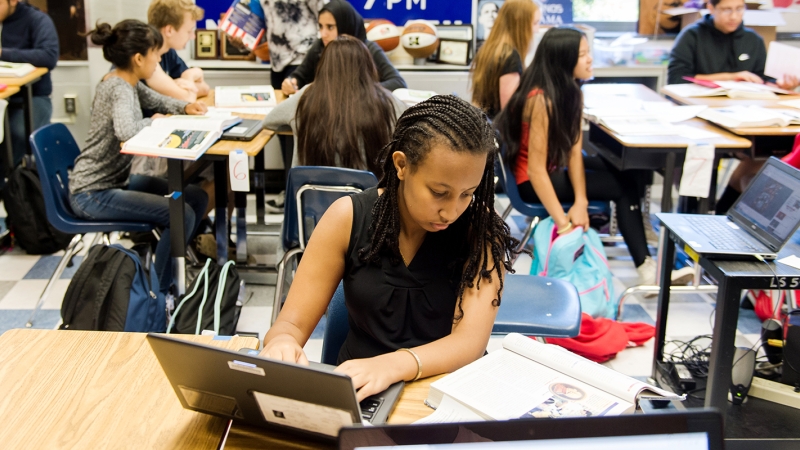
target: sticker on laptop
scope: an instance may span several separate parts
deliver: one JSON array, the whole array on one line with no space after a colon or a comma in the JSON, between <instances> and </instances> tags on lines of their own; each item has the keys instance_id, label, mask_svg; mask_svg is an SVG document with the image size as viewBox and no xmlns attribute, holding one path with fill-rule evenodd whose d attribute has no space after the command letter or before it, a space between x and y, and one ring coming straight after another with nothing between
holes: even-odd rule
<instances>
[{"instance_id":1,"label":"sticker on laptop","mask_svg":"<svg viewBox=\"0 0 800 450\"><path fill-rule=\"evenodd\" d=\"M264 369L259 367L254 364L236 360L231 360L233 361L228 361L229 368L235 370L256 375L265 376L265 372Z\"/></svg>"},{"instance_id":2,"label":"sticker on laptop","mask_svg":"<svg viewBox=\"0 0 800 450\"><path fill-rule=\"evenodd\" d=\"M736 224L733 222L725 222L729 227L735 230L737 230L741 228Z\"/></svg>"},{"instance_id":3,"label":"sticker on laptop","mask_svg":"<svg viewBox=\"0 0 800 450\"><path fill-rule=\"evenodd\" d=\"M351 413L341 409L305 402L253 391L252 392L265 420L271 424L281 425L335 437L338 435L340 428L354 423Z\"/></svg>"}]
</instances>

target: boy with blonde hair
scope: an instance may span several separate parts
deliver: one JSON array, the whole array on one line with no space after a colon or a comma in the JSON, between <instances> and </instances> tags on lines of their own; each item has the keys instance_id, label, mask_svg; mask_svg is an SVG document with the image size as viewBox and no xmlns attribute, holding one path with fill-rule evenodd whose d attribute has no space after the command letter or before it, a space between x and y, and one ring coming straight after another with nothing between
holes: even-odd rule
<instances>
[{"instance_id":1,"label":"boy with blonde hair","mask_svg":"<svg viewBox=\"0 0 800 450\"><path fill-rule=\"evenodd\" d=\"M185 101L193 102L199 97L207 95L210 87L205 83L202 69L195 67L189 68L178 55L176 50L184 48L189 41L195 37L195 23L203 18L204 13L203 9L195 5L193 0L153 0L148 10L148 22L160 31L164 39L163 55L159 66L151 77L145 80L149 87L162 94Z\"/></svg>"}]
</instances>

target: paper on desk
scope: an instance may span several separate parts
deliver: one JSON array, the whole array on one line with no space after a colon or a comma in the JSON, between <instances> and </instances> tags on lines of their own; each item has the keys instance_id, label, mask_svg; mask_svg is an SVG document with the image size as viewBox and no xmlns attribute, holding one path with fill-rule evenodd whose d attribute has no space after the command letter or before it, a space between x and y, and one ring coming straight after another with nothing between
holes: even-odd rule
<instances>
[{"instance_id":1,"label":"paper on desk","mask_svg":"<svg viewBox=\"0 0 800 450\"><path fill-rule=\"evenodd\" d=\"M770 43L765 66L765 75L778 79L782 78L785 74L795 75L800 74L800 48L774 41Z\"/></svg>"},{"instance_id":2,"label":"paper on desk","mask_svg":"<svg viewBox=\"0 0 800 450\"><path fill-rule=\"evenodd\" d=\"M255 391L253 393L264 418L267 422L318 433L336 437L341 427L354 424L350 413L344 410L267 394Z\"/></svg>"},{"instance_id":3,"label":"paper on desk","mask_svg":"<svg viewBox=\"0 0 800 450\"><path fill-rule=\"evenodd\" d=\"M799 257L795 255L791 255L777 260L777 262L787 265L796 269L800 269L800 257Z\"/></svg>"},{"instance_id":4,"label":"paper on desk","mask_svg":"<svg viewBox=\"0 0 800 450\"><path fill-rule=\"evenodd\" d=\"M250 192L249 169L249 157L242 149L237 149L229 154L229 178L232 190L239 192Z\"/></svg>"},{"instance_id":5,"label":"paper on desk","mask_svg":"<svg viewBox=\"0 0 800 450\"><path fill-rule=\"evenodd\" d=\"M713 139L721 137L721 136L713 132L694 127L687 125L679 125L675 127L678 129L678 134L679 136L694 140L698 140Z\"/></svg>"},{"instance_id":6,"label":"paper on desk","mask_svg":"<svg viewBox=\"0 0 800 450\"><path fill-rule=\"evenodd\" d=\"M413 422L416 424L435 423L445 423L466 422L485 421L485 419L448 395L444 395L438 407L433 413L426 417Z\"/></svg>"},{"instance_id":7,"label":"paper on desk","mask_svg":"<svg viewBox=\"0 0 800 450\"><path fill-rule=\"evenodd\" d=\"M217 113L238 113L243 114L264 115L268 115L273 109L273 107L208 107L208 113L205 115L211 115Z\"/></svg>"},{"instance_id":8,"label":"paper on desk","mask_svg":"<svg viewBox=\"0 0 800 450\"><path fill-rule=\"evenodd\" d=\"M690 144L687 148L679 190L679 195L684 196L693 197L708 198L711 180L714 160L714 148L713 144L701 143L696 144Z\"/></svg>"},{"instance_id":9,"label":"paper on desk","mask_svg":"<svg viewBox=\"0 0 800 450\"><path fill-rule=\"evenodd\" d=\"M793 100L788 100L779 102L779 104L795 108L800 109L800 99L795 99Z\"/></svg>"}]
</instances>

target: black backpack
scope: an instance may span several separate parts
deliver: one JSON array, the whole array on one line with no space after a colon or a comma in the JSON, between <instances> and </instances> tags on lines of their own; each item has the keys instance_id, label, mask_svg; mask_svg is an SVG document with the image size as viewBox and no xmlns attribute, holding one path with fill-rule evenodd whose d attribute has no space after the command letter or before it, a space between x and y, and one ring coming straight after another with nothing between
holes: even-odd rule
<instances>
[{"instance_id":1,"label":"black backpack","mask_svg":"<svg viewBox=\"0 0 800 450\"><path fill-rule=\"evenodd\" d=\"M158 292L159 283L154 269L148 264L142 264L151 260L147 244L133 251L116 244L111 246L97 245L91 248L70 282L62 304L61 313L63 321L60 329L141 332L162 332L166 331L167 317L165 296Z\"/></svg>"},{"instance_id":2,"label":"black backpack","mask_svg":"<svg viewBox=\"0 0 800 450\"><path fill-rule=\"evenodd\" d=\"M190 289L178 302L167 328L167 333L192 334L199 334L205 330L212 330L218 335L230 336L235 333L242 304L237 303L244 287L232 260L220 267L209 258L200 272L190 285Z\"/></svg>"},{"instance_id":3,"label":"black backpack","mask_svg":"<svg viewBox=\"0 0 800 450\"><path fill-rule=\"evenodd\" d=\"M3 200L7 214L6 223L8 228L13 234L17 243L29 254L51 254L66 248L72 239L74 235L61 232L54 228L47 219L42 189L37 173L30 160L26 160L12 171L3 192Z\"/></svg>"}]
</instances>

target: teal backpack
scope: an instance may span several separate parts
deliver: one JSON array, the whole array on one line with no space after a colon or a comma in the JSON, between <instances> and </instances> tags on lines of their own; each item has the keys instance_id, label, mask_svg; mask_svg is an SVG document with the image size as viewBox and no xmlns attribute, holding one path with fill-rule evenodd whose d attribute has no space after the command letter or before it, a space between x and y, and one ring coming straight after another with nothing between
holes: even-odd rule
<instances>
[{"instance_id":1,"label":"teal backpack","mask_svg":"<svg viewBox=\"0 0 800 450\"><path fill-rule=\"evenodd\" d=\"M582 228L576 228L562 235L557 235L554 231L556 227L552 218L547 218L537 226L533 235L534 249L531 271L532 275L544 276L566 280L575 285L579 292L582 311L595 318L602 317L616 319L618 308L617 298L614 294L612 276L602 244L596 232L591 228L585 233Z\"/></svg>"}]
</instances>

